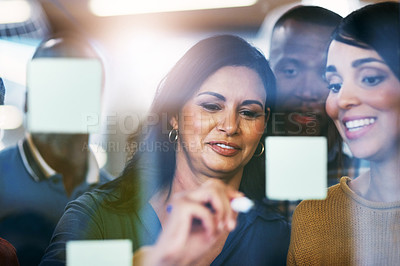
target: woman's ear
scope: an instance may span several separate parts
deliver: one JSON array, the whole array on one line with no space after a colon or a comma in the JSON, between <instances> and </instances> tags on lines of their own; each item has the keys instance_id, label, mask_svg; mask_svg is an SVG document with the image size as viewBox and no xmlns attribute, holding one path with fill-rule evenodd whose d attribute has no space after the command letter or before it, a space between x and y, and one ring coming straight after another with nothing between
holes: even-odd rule
<instances>
[{"instance_id":1,"label":"woman's ear","mask_svg":"<svg viewBox=\"0 0 400 266\"><path fill-rule=\"evenodd\" d=\"M172 128L177 130L178 128L178 114L176 114L172 116L169 120L169 122Z\"/></svg>"}]
</instances>

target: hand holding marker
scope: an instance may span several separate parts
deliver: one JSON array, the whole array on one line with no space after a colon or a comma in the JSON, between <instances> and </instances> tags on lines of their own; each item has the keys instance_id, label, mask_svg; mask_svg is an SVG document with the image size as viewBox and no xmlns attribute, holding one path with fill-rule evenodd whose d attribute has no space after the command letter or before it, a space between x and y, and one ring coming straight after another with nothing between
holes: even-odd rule
<instances>
[{"instance_id":1,"label":"hand holding marker","mask_svg":"<svg viewBox=\"0 0 400 266\"><path fill-rule=\"evenodd\" d=\"M251 210L251 209L254 205L254 202L248 198L243 196L243 197L234 198L230 203L231 207L235 212L239 212L246 213Z\"/></svg>"},{"instance_id":2,"label":"hand holding marker","mask_svg":"<svg viewBox=\"0 0 400 266\"><path fill-rule=\"evenodd\" d=\"M238 197L231 200L230 205L233 211L240 213L238 212L246 213L250 211L253 207L254 206L254 202L248 198L244 196L242 197ZM172 205L168 205L167 207L167 211L169 214L172 210ZM206 204L207 207L212 211L213 211L211 204Z\"/></svg>"}]
</instances>

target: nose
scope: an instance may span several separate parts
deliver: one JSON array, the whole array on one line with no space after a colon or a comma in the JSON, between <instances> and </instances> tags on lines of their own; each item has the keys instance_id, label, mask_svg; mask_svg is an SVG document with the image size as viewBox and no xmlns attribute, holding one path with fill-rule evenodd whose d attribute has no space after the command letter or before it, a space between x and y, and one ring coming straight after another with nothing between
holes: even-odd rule
<instances>
[{"instance_id":1,"label":"nose","mask_svg":"<svg viewBox=\"0 0 400 266\"><path fill-rule=\"evenodd\" d=\"M326 89L326 85L324 80L317 73L313 73L316 71L307 71L304 75L302 80L300 81L298 85L298 89L296 91L296 96L305 101L318 101L328 94L328 90Z\"/></svg>"},{"instance_id":2,"label":"nose","mask_svg":"<svg viewBox=\"0 0 400 266\"><path fill-rule=\"evenodd\" d=\"M358 96L356 87L354 85L343 83L338 94L338 106L342 109L347 109L351 108L360 104L360 100Z\"/></svg>"},{"instance_id":3,"label":"nose","mask_svg":"<svg viewBox=\"0 0 400 266\"><path fill-rule=\"evenodd\" d=\"M233 111L227 111L223 113L225 114L221 114L220 120L218 125L217 128L219 131L223 132L229 136L236 134L239 132L239 126L240 120L239 116L237 112L232 110Z\"/></svg>"}]
</instances>

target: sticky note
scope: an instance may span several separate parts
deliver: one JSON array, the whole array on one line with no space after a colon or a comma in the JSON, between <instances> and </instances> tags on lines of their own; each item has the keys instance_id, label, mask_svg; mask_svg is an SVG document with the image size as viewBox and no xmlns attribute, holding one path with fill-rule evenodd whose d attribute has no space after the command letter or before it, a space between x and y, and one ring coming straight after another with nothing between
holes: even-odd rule
<instances>
[{"instance_id":1,"label":"sticky note","mask_svg":"<svg viewBox=\"0 0 400 266\"><path fill-rule=\"evenodd\" d=\"M28 131L40 133L90 133L97 132L100 128L100 107L101 101L102 69L100 61L96 59L86 58L38 58L32 60L28 65L27 79L28 93L27 103L28 103L27 121Z\"/></svg>"},{"instance_id":2,"label":"sticky note","mask_svg":"<svg viewBox=\"0 0 400 266\"><path fill-rule=\"evenodd\" d=\"M267 137L265 141L266 159L266 196L270 199L279 200L325 199L327 191L327 141L325 137Z\"/></svg>"},{"instance_id":3,"label":"sticky note","mask_svg":"<svg viewBox=\"0 0 400 266\"><path fill-rule=\"evenodd\" d=\"M66 245L66 266L108 266L112 265L125 266L131 266L133 257L132 252L132 242L129 240L81 240L77 241L69 241Z\"/></svg>"}]
</instances>

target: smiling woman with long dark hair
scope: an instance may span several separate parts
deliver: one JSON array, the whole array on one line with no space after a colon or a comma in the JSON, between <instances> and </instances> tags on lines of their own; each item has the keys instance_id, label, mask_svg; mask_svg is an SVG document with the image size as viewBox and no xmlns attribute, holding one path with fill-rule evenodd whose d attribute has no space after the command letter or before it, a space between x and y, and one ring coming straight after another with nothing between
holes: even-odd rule
<instances>
[{"instance_id":1,"label":"smiling woman with long dark hair","mask_svg":"<svg viewBox=\"0 0 400 266\"><path fill-rule=\"evenodd\" d=\"M88 193L68 206L55 231L53 238L41 265L63 264L65 260L65 242L69 240L86 239L112 239L127 238L133 241L134 261L148 265L191 265L195 264L216 265L285 265L289 238L289 226L281 217L271 212L260 202L247 214L237 214L230 205L230 201L244 195L257 201L264 197L264 163L262 138L275 92L275 80L267 61L259 51L241 38L229 35L222 35L205 39L193 46L172 69L161 83L149 113L155 120L141 127L133 143L134 152L120 177L93 193Z\"/></svg>"},{"instance_id":2,"label":"smiling woman with long dark hair","mask_svg":"<svg viewBox=\"0 0 400 266\"><path fill-rule=\"evenodd\" d=\"M370 161L370 170L354 179L342 177L340 184L330 187L326 201L303 201L296 210L293 219L292 235L288 259L289 265L398 265L400 261L400 109L400 13L398 2L387 2L367 6L351 14L344 19L335 32L328 53L326 75L330 91L326 104L327 113L332 119L341 135L355 157Z\"/></svg>"}]
</instances>

